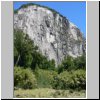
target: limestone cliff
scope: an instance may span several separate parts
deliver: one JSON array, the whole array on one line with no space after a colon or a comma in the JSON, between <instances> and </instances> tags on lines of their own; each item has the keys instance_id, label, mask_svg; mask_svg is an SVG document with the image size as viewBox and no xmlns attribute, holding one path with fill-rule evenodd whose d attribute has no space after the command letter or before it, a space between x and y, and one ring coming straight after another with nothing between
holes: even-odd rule
<instances>
[{"instance_id":1,"label":"limestone cliff","mask_svg":"<svg viewBox=\"0 0 100 100\"><path fill-rule=\"evenodd\" d=\"M35 46L36 44L39 48L40 52L44 55L48 57L48 59L54 59L57 65L61 62L64 57L65 56L70 55L74 57L76 57L82 55L85 51L85 44L82 33L81 33L79 29L65 17L62 16L62 15L55 11L49 8L33 4L29 4L31 5L25 5L18 9L14 15L14 28L17 29L22 29L24 33L28 34L33 41L34 39Z\"/></svg>"}]
</instances>

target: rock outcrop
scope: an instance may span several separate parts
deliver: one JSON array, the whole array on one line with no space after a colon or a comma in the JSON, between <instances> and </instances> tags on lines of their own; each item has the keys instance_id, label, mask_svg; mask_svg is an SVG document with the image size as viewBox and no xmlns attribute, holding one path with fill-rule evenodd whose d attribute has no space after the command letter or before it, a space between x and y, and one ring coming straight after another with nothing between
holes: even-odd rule
<instances>
[{"instance_id":1,"label":"rock outcrop","mask_svg":"<svg viewBox=\"0 0 100 100\"><path fill-rule=\"evenodd\" d=\"M33 4L29 4L31 5L25 5L23 6L14 13L14 28L17 29L22 29L24 33L28 34L33 41L34 39L35 46L36 44L39 48L40 52L44 55L48 57L48 59L54 59L56 63L56 65L60 64L64 56L70 55L74 57L76 57L82 55L84 52L85 54L85 44L82 33L81 32L78 28L65 17L64 17L60 14L53 10L49 8Z\"/></svg>"}]
</instances>

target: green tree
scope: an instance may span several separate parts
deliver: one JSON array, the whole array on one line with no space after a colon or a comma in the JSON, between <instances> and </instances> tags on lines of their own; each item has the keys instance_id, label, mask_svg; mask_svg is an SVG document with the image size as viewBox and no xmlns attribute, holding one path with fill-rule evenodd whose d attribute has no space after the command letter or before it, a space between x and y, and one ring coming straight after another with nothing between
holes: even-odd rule
<instances>
[{"instance_id":1,"label":"green tree","mask_svg":"<svg viewBox=\"0 0 100 100\"><path fill-rule=\"evenodd\" d=\"M60 66L59 64L59 69L57 70L62 70L62 71L66 70L70 70L69 71L73 69L74 69L74 65L73 58L72 57L68 55L67 57L64 57L64 59L61 64Z\"/></svg>"},{"instance_id":2,"label":"green tree","mask_svg":"<svg viewBox=\"0 0 100 100\"><path fill-rule=\"evenodd\" d=\"M55 60L53 59L49 61L50 65L50 69L53 70L55 70Z\"/></svg>"},{"instance_id":3,"label":"green tree","mask_svg":"<svg viewBox=\"0 0 100 100\"><path fill-rule=\"evenodd\" d=\"M35 51L38 49L36 48L38 47L34 46L34 42L30 39L28 35L23 33L21 30L14 30L14 59L15 65L23 66L27 67L31 66L33 58L32 55L34 52Z\"/></svg>"},{"instance_id":4,"label":"green tree","mask_svg":"<svg viewBox=\"0 0 100 100\"><path fill-rule=\"evenodd\" d=\"M78 69L86 69L86 55L84 53L83 55L78 57L74 59L74 64L77 70Z\"/></svg>"},{"instance_id":5,"label":"green tree","mask_svg":"<svg viewBox=\"0 0 100 100\"><path fill-rule=\"evenodd\" d=\"M32 41L28 35L24 33L20 30L14 30L14 65L18 66L29 67L30 67L34 70L36 67L37 66L42 69L46 69L53 70L55 67L55 61L53 60L48 60L47 57L43 56L41 53L40 51L39 53L38 47L34 45L34 41Z\"/></svg>"},{"instance_id":6,"label":"green tree","mask_svg":"<svg viewBox=\"0 0 100 100\"><path fill-rule=\"evenodd\" d=\"M58 73L60 73L66 70L70 71L73 70L82 69L86 69L86 57L84 53L82 56L77 56L79 57L74 58L70 56L68 56L63 59L61 64L59 65L58 66Z\"/></svg>"}]
</instances>

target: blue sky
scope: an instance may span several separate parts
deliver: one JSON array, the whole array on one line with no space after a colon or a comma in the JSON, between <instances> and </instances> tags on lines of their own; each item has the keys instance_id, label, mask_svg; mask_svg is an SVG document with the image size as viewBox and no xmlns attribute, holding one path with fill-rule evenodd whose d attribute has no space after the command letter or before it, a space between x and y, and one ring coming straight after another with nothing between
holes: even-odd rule
<instances>
[{"instance_id":1,"label":"blue sky","mask_svg":"<svg viewBox=\"0 0 100 100\"><path fill-rule=\"evenodd\" d=\"M70 21L76 25L81 31L81 33L82 31L84 35L86 38L86 2L85 1L83 2L32 2L30 3L34 3L49 7L55 10L64 16L70 20L68 21ZM14 9L18 9L21 5L26 4L31 2L20 2L16 1L18 2L14 2Z\"/></svg>"}]
</instances>

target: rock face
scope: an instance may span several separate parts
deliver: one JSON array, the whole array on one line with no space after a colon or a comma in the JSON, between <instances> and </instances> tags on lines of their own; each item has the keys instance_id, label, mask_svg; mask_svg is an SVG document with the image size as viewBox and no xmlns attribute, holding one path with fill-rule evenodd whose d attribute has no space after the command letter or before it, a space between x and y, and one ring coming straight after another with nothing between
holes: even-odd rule
<instances>
[{"instance_id":1,"label":"rock face","mask_svg":"<svg viewBox=\"0 0 100 100\"><path fill-rule=\"evenodd\" d=\"M34 39L35 46L36 44L39 48L40 52L44 55L48 57L48 59L54 59L56 63L56 65L60 64L64 56L70 55L74 57L76 57L82 55L85 51L85 44L82 33L80 31L77 27L66 18L61 15L55 11L52 10L45 7L40 6L36 5L31 5L26 7L22 7L16 12L18 13L14 13L14 28L17 29L22 29L24 33L28 34L33 41Z\"/></svg>"}]
</instances>

